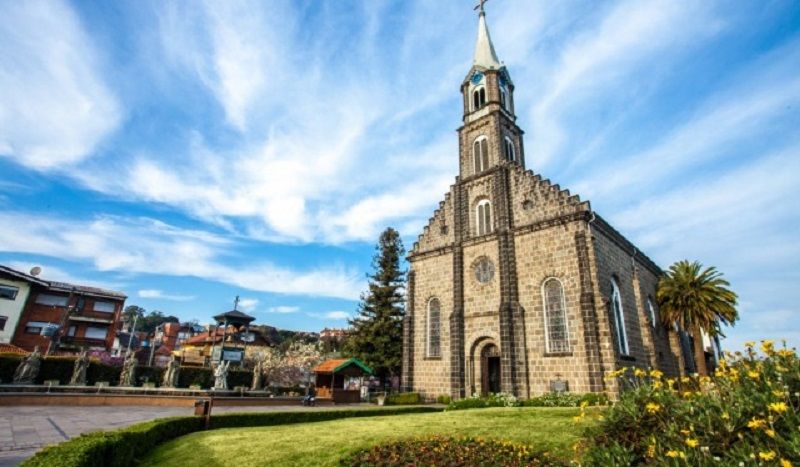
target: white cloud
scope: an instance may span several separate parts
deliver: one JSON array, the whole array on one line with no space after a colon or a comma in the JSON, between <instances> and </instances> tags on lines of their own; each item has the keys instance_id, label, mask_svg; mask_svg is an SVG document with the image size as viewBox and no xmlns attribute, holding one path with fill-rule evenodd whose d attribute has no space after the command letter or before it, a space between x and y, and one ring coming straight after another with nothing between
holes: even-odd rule
<instances>
[{"instance_id":1,"label":"white cloud","mask_svg":"<svg viewBox=\"0 0 800 467\"><path fill-rule=\"evenodd\" d=\"M142 218L100 217L87 221L77 221L9 212L0 213L0 225L15 225L15 230L0 229L0 251L18 252L45 255L70 260L91 261L98 270L197 277L234 285L250 290L276 293L356 299L359 295L363 280L358 272L339 266L329 266L301 271L297 271L267 262L261 262L234 267L224 263L224 258L232 253L236 246L233 242L207 232L178 229L162 222Z\"/></svg>"},{"instance_id":2,"label":"white cloud","mask_svg":"<svg viewBox=\"0 0 800 467\"><path fill-rule=\"evenodd\" d=\"M277 306L268 308L267 313L289 314L299 312L300 308L296 306Z\"/></svg>"},{"instance_id":3,"label":"white cloud","mask_svg":"<svg viewBox=\"0 0 800 467\"><path fill-rule=\"evenodd\" d=\"M78 162L90 156L100 142L120 124L122 117L120 106L112 92L104 82L94 45L81 27L79 19L69 6L60 1L32 1L28 2L5 2L0 9L3 19L0 23L0 156L12 157L19 163L41 170L53 169Z\"/></svg>"},{"instance_id":4,"label":"white cloud","mask_svg":"<svg viewBox=\"0 0 800 467\"><path fill-rule=\"evenodd\" d=\"M162 291L157 289L143 289L138 291L137 295L141 298L158 299L168 300L173 301L193 301L196 297L192 295L166 294Z\"/></svg>"},{"instance_id":5,"label":"white cloud","mask_svg":"<svg viewBox=\"0 0 800 467\"><path fill-rule=\"evenodd\" d=\"M310 313L307 315L317 318L321 319L338 320L347 320L351 316L350 313L343 311L329 311L331 312L319 313Z\"/></svg>"},{"instance_id":6,"label":"white cloud","mask_svg":"<svg viewBox=\"0 0 800 467\"><path fill-rule=\"evenodd\" d=\"M252 312L259 303L259 299L245 298L240 298L238 303L238 307L242 310L246 312Z\"/></svg>"}]
</instances>

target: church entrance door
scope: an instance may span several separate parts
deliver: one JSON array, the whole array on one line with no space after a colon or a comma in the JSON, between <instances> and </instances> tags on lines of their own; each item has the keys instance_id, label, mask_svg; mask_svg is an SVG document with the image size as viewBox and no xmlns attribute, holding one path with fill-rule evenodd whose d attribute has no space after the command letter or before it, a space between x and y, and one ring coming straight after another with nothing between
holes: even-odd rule
<instances>
[{"instance_id":1,"label":"church entrance door","mask_svg":"<svg viewBox=\"0 0 800 467\"><path fill-rule=\"evenodd\" d=\"M482 385L482 394L486 395L490 393L500 393L500 358L499 349L494 344L489 344L481 351Z\"/></svg>"}]
</instances>

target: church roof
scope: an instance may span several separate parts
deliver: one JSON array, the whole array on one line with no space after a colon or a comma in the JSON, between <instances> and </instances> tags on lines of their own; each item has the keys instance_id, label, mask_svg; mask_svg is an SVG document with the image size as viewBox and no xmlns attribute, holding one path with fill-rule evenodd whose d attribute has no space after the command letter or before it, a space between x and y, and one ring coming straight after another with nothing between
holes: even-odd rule
<instances>
[{"instance_id":1,"label":"church roof","mask_svg":"<svg viewBox=\"0 0 800 467\"><path fill-rule=\"evenodd\" d=\"M503 66L500 62L494 48L485 19L485 12L481 11L479 17L479 21L477 41L473 61L473 66L483 67L489 69L499 69Z\"/></svg>"}]
</instances>

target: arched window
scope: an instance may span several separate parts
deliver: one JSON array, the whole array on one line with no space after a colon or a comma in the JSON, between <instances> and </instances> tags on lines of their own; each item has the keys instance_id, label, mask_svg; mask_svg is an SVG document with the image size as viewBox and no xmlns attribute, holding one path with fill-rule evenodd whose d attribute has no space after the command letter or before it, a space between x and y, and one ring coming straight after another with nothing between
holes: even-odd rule
<instances>
[{"instance_id":1,"label":"arched window","mask_svg":"<svg viewBox=\"0 0 800 467\"><path fill-rule=\"evenodd\" d=\"M476 211L476 219L477 235L484 235L493 232L491 206L490 200L482 200L477 204Z\"/></svg>"},{"instance_id":2,"label":"arched window","mask_svg":"<svg viewBox=\"0 0 800 467\"><path fill-rule=\"evenodd\" d=\"M570 350L568 328L564 295L562 284L558 279L554 278L547 279L542 286L545 312L545 322L547 353L567 352Z\"/></svg>"},{"instance_id":3,"label":"arched window","mask_svg":"<svg viewBox=\"0 0 800 467\"><path fill-rule=\"evenodd\" d=\"M485 87L481 86L482 87L476 88L473 92L473 110L478 110L483 107L486 103L486 94Z\"/></svg>"},{"instance_id":4,"label":"arched window","mask_svg":"<svg viewBox=\"0 0 800 467\"><path fill-rule=\"evenodd\" d=\"M488 148L488 139L484 136L480 136L473 142L473 155L475 172L476 174L488 169L489 165Z\"/></svg>"},{"instance_id":5,"label":"arched window","mask_svg":"<svg viewBox=\"0 0 800 467\"><path fill-rule=\"evenodd\" d=\"M432 298L428 304L427 335L427 357L440 357L440 318L441 320L440 301L436 298Z\"/></svg>"},{"instance_id":6,"label":"arched window","mask_svg":"<svg viewBox=\"0 0 800 467\"><path fill-rule=\"evenodd\" d=\"M625 325L623 306L620 291L616 279L612 278L611 282L612 286L611 305L616 329L618 349L622 355L629 355L629 349Z\"/></svg>"},{"instance_id":7,"label":"arched window","mask_svg":"<svg viewBox=\"0 0 800 467\"><path fill-rule=\"evenodd\" d=\"M501 86L499 89L500 89L500 95L501 105L503 109L508 110L509 110L508 99L508 93L506 89L506 88Z\"/></svg>"},{"instance_id":8,"label":"arched window","mask_svg":"<svg viewBox=\"0 0 800 467\"><path fill-rule=\"evenodd\" d=\"M656 312L651 297L647 297L647 309L651 323L651 324L655 329L656 325Z\"/></svg>"},{"instance_id":9,"label":"arched window","mask_svg":"<svg viewBox=\"0 0 800 467\"><path fill-rule=\"evenodd\" d=\"M514 143L511 138L506 136L504 139L504 150L506 159L513 162L516 161L516 153Z\"/></svg>"}]
</instances>

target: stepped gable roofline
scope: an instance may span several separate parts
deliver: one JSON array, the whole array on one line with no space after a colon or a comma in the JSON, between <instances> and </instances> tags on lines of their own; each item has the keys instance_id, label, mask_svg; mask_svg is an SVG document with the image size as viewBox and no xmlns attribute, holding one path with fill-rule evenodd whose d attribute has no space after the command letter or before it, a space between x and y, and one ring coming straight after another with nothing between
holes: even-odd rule
<instances>
[{"instance_id":1,"label":"stepped gable roofline","mask_svg":"<svg viewBox=\"0 0 800 467\"><path fill-rule=\"evenodd\" d=\"M623 235L613 227L604 219L600 215L593 211L594 217L594 221L589 222L592 227L597 227L600 232L608 237L634 258L641 263L657 276L663 275L664 271L650 258Z\"/></svg>"},{"instance_id":2,"label":"stepped gable roofline","mask_svg":"<svg viewBox=\"0 0 800 467\"><path fill-rule=\"evenodd\" d=\"M48 282L31 275L16 270L6 266L0 265L0 275L10 277L14 280L18 280L39 285L41 286L48 287L49 283Z\"/></svg>"},{"instance_id":3,"label":"stepped gable roofline","mask_svg":"<svg viewBox=\"0 0 800 467\"><path fill-rule=\"evenodd\" d=\"M124 299L128 298L127 295L121 292L95 287L78 285L69 283L52 281L48 281L50 289L55 291L68 292L73 291L77 293L107 298L118 299Z\"/></svg>"}]
</instances>

